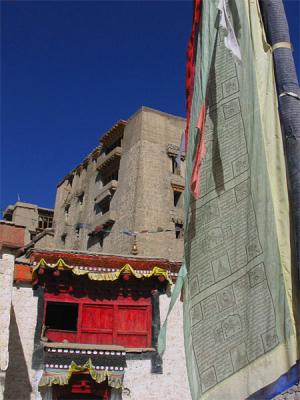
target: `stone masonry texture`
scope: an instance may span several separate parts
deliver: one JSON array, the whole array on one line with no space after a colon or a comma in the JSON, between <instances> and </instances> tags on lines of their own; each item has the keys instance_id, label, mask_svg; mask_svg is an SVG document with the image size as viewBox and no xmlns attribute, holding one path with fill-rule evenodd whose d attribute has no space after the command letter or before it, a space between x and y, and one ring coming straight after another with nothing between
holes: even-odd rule
<instances>
[{"instance_id":1,"label":"stone masonry texture","mask_svg":"<svg viewBox=\"0 0 300 400\"><path fill-rule=\"evenodd\" d=\"M124 228L133 231L168 229L172 231L153 234L141 234L137 236L137 244L139 255L181 259L183 250L183 239L175 239L174 213L183 215L182 208L174 210L172 181L173 175L171 158L167 153L167 148L169 144L179 147L182 132L185 125L185 119L143 107L134 114L128 121L124 131L121 144L122 154L120 162L117 185L117 189L111 199L109 212L105 215L97 215L95 211L95 197L105 189L98 178L97 164L107 155L102 151L96 160L90 159L83 169L73 174L71 186L67 178L58 187L54 214L55 226L55 247L121 254L131 254L133 238L120 233ZM108 215L112 220L111 233L105 237L102 245L96 241L90 248L88 234L98 225L105 223ZM78 200L78 195L84 193L83 205ZM181 178L182 186L184 171L182 167ZM69 208L67 217L65 210L66 204ZM76 233L76 226L80 226L80 231ZM65 244L61 239L65 234Z\"/></svg>"}]
</instances>

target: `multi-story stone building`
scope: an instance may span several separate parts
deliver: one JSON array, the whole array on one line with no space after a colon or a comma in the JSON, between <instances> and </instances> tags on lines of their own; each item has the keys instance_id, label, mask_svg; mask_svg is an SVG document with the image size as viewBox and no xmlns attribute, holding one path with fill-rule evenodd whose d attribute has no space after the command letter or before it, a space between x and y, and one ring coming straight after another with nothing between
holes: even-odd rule
<instances>
[{"instance_id":1,"label":"multi-story stone building","mask_svg":"<svg viewBox=\"0 0 300 400\"><path fill-rule=\"evenodd\" d=\"M119 121L101 137L100 143L83 162L69 173L58 185L54 215L54 247L41 240L24 247L25 254L15 262L14 283L10 296L12 306L9 332L3 331L2 347L6 358L3 362L2 388L6 400L25 400L87 398L112 399L139 399L152 400L162 397L173 400L190 398L185 367L183 339L182 303L177 303L169 320L166 353L162 362L157 352L157 337L160 323L167 313L170 282L175 281L183 252L183 225L182 194L184 186L184 163L177 165L180 140L185 123L185 119L143 107L126 121ZM83 374L75 373L68 385L49 387L55 378L64 380L72 361L76 362ZM12 261L3 255L3 269L12 272L7 266ZM96 370L85 367L89 356ZM123 392L117 388L123 379ZM33 292L30 283L33 277L35 287ZM84 288L90 288L83 294Z\"/></svg>"},{"instance_id":2,"label":"multi-story stone building","mask_svg":"<svg viewBox=\"0 0 300 400\"><path fill-rule=\"evenodd\" d=\"M122 254L130 254L135 240L138 254L147 256L166 257L181 260L183 248L182 231L183 216L184 162L179 167L176 162L181 136L185 123L185 119L148 108L143 107L126 121L120 120L100 138L100 143L85 160L70 172L58 185L54 215L55 225L55 244L57 248L85 250L95 252L106 252ZM136 236L125 235L124 231L128 233L138 232Z\"/></svg>"}]
</instances>

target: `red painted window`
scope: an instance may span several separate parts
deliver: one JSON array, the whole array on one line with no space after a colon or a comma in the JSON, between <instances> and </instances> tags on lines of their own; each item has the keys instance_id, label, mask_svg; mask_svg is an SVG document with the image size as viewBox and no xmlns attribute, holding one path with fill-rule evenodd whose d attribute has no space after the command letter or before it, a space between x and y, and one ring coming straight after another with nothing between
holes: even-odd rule
<instances>
[{"instance_id":1,"label":"red painted window","mask_svg":"<svg viewBox=\"0 0 300 400\"><path fill-rule=\"evenodd\" d=\"M65 293L56 294L45 293L44 325L46 326L45 334L49 340L57 342L67 341L75 343L110 344L120 345L126 347L140 347L142 348L151 347L152 343L152 311L151 298L142 298L135 300L130 297L124 297L120 296L116 299L112 300L101 300L94 301L88 298L77 298Z\"/></svg>"}]
</instances>

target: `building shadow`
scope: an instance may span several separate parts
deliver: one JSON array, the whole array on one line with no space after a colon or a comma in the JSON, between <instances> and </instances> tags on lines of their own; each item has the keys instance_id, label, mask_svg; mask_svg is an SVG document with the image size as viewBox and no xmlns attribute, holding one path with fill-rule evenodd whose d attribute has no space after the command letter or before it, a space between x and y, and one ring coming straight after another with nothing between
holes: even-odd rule
<instances>
[{"instance_id":1,"label":"building shadow","mask_svg":"<svg viewBox=\"0 0 300 400\"><path fill-rule=\"evenodd\" d=\"M33 296L38 297L37 308L37 316L35 329L34 340L34 345L32 359L32 370L38 370L43 369L43 347L41 343L42 325L43 319L44 297L44 292L43 288L39 287L33 291Z\"/></svg>"},{"instance_id":2,"label":"building shadow","mask_svg":"<svg viewBox=\"0 0 300 400\"><path fill-rule=\"evenodd\" d=\"M5 379L4 396L4 400L30 400L32 389L28 373L28 369L26 363L22 345L18 328L15 314L14 309L12 304L11 308L10 325L10 332L8 349L9 353L9 363Z\"/></svg>"}]
</instances>

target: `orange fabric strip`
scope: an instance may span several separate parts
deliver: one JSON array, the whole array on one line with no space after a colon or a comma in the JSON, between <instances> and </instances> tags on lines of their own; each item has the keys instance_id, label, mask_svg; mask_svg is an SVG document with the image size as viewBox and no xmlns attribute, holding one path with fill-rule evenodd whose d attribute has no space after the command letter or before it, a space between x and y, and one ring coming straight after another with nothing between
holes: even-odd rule
<instances>
[{"instance_id":1,"label":"orange fabric strip","mask_svg":"<svg viewBox=\"0 0 300 400\"><path fill-rule=\"evenodd\" d=\"M200 195L200 176L201 164L205 154L205 148L204 133L206 113L206 106L204 101L201 108L198 120L197 127L199 130L199 140L196 152L196 156L195 158L194 165L191 178L191 190L192 194L195 199L199 199Z\"/></svg>"}]
</instances>

